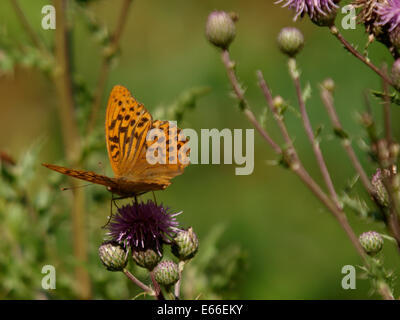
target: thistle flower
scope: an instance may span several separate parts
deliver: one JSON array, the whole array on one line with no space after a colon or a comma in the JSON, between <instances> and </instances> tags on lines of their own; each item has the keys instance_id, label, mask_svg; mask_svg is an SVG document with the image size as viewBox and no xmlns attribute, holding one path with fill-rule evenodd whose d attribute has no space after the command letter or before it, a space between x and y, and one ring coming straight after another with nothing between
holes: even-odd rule
<instances>
[{"instance_id":1,"label":"thistle flower","mask_svg":"<svg viewBox=\"0 0 400 320\"><path fill-rule=\"evenodd\" d=\"M376 12L380 19L379 25L388 25L390 33L392 31L400 25L400 0L384 0L386 1L381 1L381 3L376 4Z\"/></svg>"},{"instance_id":2,"label":"thistle flower","mask_svg":"<svg viewBox=\"0 0 400 320\"><path fill-rule=\"evenodd\" d=\"M400 0L385 0L385 1L377 5L376 12L379 18L378 25L388 28L389 39L392 45L397 48L400 48Z\"/></svg>"},{"instance_id":3,"label":"thistle flower","mask_svg":"<svg viewBox=\"0 0 400 320\"><path fill-rule=\"evenodd\" d=\"M312 20L319 17L323 16L327 16L334 12L338 9L337 3L341 0L279 0L274 3L279 3L286 2L282 7L287 7L295 10L295 14L294 21L296 21L299 16L303 17L306 12Z\"/></svg>"},{"instance_id":4,"label":"thistle flower","mask_svg":"<svg viewBox=\"0 0 400 320\"><path fill-rule=\"evenodd\" d=\"M176 220L176 216L182 212L174 213L169 212L170 210L162 205L157 205L152 201L149 200L147 203L133 203L119 208L117 213L113 218L108 228L109 234L113 240L130 246L133 251L144 251L151 249L155 251L161 256L162 248L162 243L170 243L172 238L176 232L180 231L179 224Z\"/></svg>"}]
</instances>

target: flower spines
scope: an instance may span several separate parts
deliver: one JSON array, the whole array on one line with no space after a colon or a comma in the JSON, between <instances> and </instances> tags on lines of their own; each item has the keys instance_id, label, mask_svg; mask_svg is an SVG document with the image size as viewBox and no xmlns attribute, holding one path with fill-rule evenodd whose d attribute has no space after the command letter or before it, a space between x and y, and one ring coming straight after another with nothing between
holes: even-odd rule
<instances>
[{"instance_id":1,"label":"flower spines","mask_svg":"<svg viewBox=\"0 0 400 320\"><path fill-rule=\"evenodd\" d=\"M298 17L302 17L306 13L312 18L319 14L323 15L327 15L339 7L335 4L340 1L334 0L279 0L275 2L276 4L280 3L285 2L282 7L287 7L292 9L296 12L294 20L298 20Z\"/></svg>"}]
</instances>

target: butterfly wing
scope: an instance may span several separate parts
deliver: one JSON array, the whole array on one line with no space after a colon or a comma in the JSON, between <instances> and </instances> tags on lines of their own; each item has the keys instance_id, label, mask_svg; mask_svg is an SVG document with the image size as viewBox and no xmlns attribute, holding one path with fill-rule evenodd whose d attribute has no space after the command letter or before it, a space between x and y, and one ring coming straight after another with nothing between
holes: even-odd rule
<instances>
[{"instance_id":1,"label":"butterfly wing","mask_svg":"<svg viewBox=\"0 0 400 320\"><path fill-rule=\"evenodd\" d=\"M150 134L152 129L157 129L161 135L155 136L153 141L150 139L144 144L139 157L129 174L137 181L144 181L148 183L156 183L167 186L171 183L170 180L175 177L183 173L184 169L189 163L189 150L187 144L189 140L185 137L179 128L173 122L157 120L153 122L149 132ZM162 156L158 160L164 160L157 163L152 163L154 159L154 154Z\"/></svg>"},{"instance_id":2,"label":"butterfly wing","mask_svg":"<svg viewBox=\"0 0 400 320\"><path fill-rule=\"evenodd\" d=\"M152 121L152 117L142 104L138 103L132 96L128 89L117 84L111 91L107 107L105 127L108 153L110 162L116 178L128 176L136 162L140 154L140 152L145 142L147 132L151 125Z\"/></svg>"},{"instance_id":3,"label":"butterfly wing","mask_svg":"<svg viewBox=\"0 0 400 320\"><path fill-rule=\"evenodd\" d=\"M77 170L51 164L49 164L43 163L42 165L50 169L69 176L83 180L93 183L103 185L108 187L112 189L117 189L118 185L115 179L110 178L106 176L100 175L94 172L90 171Z\"/></svg>"}]
</instances>

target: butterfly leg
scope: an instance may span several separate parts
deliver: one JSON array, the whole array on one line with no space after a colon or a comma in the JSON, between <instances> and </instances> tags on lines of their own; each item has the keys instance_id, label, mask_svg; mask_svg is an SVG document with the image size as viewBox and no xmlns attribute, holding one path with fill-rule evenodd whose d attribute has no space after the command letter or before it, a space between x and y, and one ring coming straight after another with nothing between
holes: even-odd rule
<instances>
[{"instance_id":1,"label":"butterfly leg","mask_svg":"<svg viewBox=\"0 0 400 320\"><path fill-rule=\"evenodd\" d=\"M110 202L110 215L109 215L107 223L103 226L102 225L103 230L110 222L113 216L113 212L112 211L113 207L113 203L117 208L118 209L119 209L118 204L117 206L116 200L123 199L127 197L114 198L114 194L112 194L112 198Z\"/></svg>"},{"instance_id":2,"label":"butterfly leg","mask_svg":"<svg viewBox=\"0 0 400 320\"><path fill-rule=\"evenodd\" d=\"M157 204L156 195L155 197L155 193L156 192L152 191L154 202L156 206L158 206Z\"/></svg>"}]
</instances>

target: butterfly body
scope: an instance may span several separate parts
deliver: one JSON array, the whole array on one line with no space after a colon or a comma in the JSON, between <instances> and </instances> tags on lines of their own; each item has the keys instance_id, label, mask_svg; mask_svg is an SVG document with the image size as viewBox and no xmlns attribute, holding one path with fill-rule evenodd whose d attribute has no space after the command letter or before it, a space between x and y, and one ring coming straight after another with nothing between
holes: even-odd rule
<instances>
[{"instance_id":1,"label":"butterfly body","mask_svg":"<svg viewBox=\"0 0 400 320\"><path fill-rule=\"evenodd\" d=\"M172 178L183 173L184 168L189 164L187 158L189 151L178 154L177 151L184 151L184 147L188 141L181 133L181 130L167 121L153 120L149 112L133 98L127 88L118 85L113 88L107 106L105 127L107 148L110 161L115 177L109 177L90 171L71 169L65 167L43 163L45 167L63 174L86 181L106 186L107 190L123 197L132 197L150 191L162 190L168 187ZM166 161L158 163L148 163L148 149L157 149L157 154L165 156ZM151 141L147 141L146 136L152 128L158 130L162 135Z\"/></svg>"}]
</instances>

